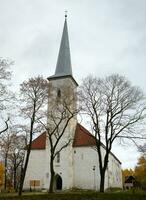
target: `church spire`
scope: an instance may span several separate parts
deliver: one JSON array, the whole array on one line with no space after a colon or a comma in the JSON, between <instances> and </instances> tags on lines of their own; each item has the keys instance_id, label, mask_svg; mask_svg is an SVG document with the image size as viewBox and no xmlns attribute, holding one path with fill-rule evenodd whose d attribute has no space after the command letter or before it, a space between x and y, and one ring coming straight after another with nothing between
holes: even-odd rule
<instances>
[{"instance_id":1,"label":"church spire","mask_svg":"<svg viewBox=\"0 0 146 200\"><path fill-rule=\"evenodd\" d=\"M72 73L71 58L70 53L69 40L68 35L67 18L67 13L65 13L65 19L63 31L60 47L58 57L55 73L55 76L62 76L71 75L72 77Z\"/></svg>"},{"instance_id":2,"label":"church spire","mask_svg":"<svg viewBox=\"0 0 146 200\"><path fill-rule=\"evenodd\" d=\"M67 12L65 12L65 20L63 30L61 41L58 57L56 67L55 74L52 76L48 77L48 80L61 78L65 78L69 77L73 80L76 85L78 85L74 78L73 78L71 62L70 50L69 41L68 33L67 20Z\"/></svg>"}]
</instances>

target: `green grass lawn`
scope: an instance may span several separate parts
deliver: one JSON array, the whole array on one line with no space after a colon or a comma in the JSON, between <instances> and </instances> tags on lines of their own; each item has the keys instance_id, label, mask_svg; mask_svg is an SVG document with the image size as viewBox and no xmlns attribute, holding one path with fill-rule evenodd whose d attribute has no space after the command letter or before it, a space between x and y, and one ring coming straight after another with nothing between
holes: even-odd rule
<instances>
[{"instance_id":1,"label":"green grass lawn","mask_svg":"<svg viewBox=\"0 0 146 200\"><path fill-rule=\"evenodd\" d=\"M16 194L0 194L0 200L146 200L146 192L134 192L136 193L130 192L112 192L114 193L109 192L101 194L102 193L93 192L89 192L80 191L76 192L60 192L52 194L36 193L24 193L22 197L18 197Z\"/></svg>"}]
</instances>

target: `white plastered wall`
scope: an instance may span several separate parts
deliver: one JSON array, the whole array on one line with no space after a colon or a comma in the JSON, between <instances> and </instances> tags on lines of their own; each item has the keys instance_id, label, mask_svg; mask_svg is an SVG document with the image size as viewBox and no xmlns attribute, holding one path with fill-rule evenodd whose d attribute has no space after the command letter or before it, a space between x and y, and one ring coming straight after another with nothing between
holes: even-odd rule
<instances>
[{"instance_id":1,"label":"white plastered wall","mask_svg":"<svg viewBox=\"0 0 146 200\"><path fill-rule=\"evenodd\" d=\"M84 189L90 189L99 190L100 186L100 176L98 160L98 155L96 151L91 147L78 147L74 148L74 187ZM121 188L122 188L122 179L121 166L119 162L118 162L112 154L110 154L109 159L109 164L108 168L106 172L105 179L105 189L112 187ZM102 154L104 154L105 149L102 149ZM93 170L93 169L95 165L95 170Z\"/></svg>"},{"instance_id":2,"label":"white plastered wall","mask_svg":"<svg viewBox=\"0 0 146 200\"><path fill-rule=\"evenodd\" d=\"M44 188L45 175L46 159L45 160L46 155L46 151L44 150L32 150L30 154L30 156L27 169L25 178L24 183L24 189L30 189L30 180L39 180L40 182L40 186L35 187L35 189L40 189ZM34 189L33 187L32 189Z\"/></svg>"}]
</instances>

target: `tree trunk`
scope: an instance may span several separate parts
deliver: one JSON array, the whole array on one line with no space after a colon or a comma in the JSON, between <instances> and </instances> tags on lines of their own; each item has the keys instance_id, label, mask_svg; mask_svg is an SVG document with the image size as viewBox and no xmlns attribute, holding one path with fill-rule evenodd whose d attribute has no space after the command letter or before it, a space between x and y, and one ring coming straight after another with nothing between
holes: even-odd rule
<instances>
[{"instance_id":1,"label":"tree trunk","mask_svg":"<svg viewBox=\"0 0 146 200\"><path fill-rule=\"evenodd\" d=\"M26 172L28 164L30 152L30 150L28 150L25 163L24 168L22 168L21 176L20 181L19 194L20 197L22 194L23 186Z\"/></svg>"},{"instance_id":2,"label":"tree trunk","mask_svg":"<svg viewBox=\"0 0 146 200\"><path fill-rule=\"evenodd\" d=\"M54 191L54 177L55 175L53 162L54 160L52 156L51 156L50 160L51 158L50 163L50 175L51 173L50 182L49 193L53 193Z\"/></svg>"},{"instance_id":3,"label":"tree trunk","mask_svg":"<svg viewBox=\"0 0 146 200\"><path fill-rule=\"evenodd\" d=\"M32 116L31 123L30 134L29 145L27 147L27 152L25 161L24 168L22 168L20 180L19 192L18 195L21 196L22 194L23 186L25 177L28 164L29 160L29 158L31 150L32 140L33 128L35 120L35 106L36 106L34 102L34 110Z\"/></svg>"},{"instance_id":4,"label":"tree trunk","mask_svg":"<svg viewBox=\"0 0 146 200\"><path fill-rule=\"evenodd\" d=\"M15 159L14 168L14 178L13 176L14 180L14 190L17 191L17 186L16 173L17 169L16 171L16 161Z\"/></svg>"},{"instance_id":5,"label":"tree trunk","mask_svg":"<svg viewBox=\"0 0 146 200\"><path fill-rule=\"evenodd\" d=\"M24 172L22 171L24 171L22 167L22 169L20 179L19 191L18 195L21 196L22 194L23 185L24 181Z\"/></svg>"},{"instance_id":6,"label":"tree trunk","mask_svg":"<svg viewBox=\"0 0 146 200\"><path fill-rule=\"evenodd\" d=\"M100 173L100 192L104 193L102 192L104 192L104 188L105 178L105 170L102 170Z\"/></svg>"}]
</instances>

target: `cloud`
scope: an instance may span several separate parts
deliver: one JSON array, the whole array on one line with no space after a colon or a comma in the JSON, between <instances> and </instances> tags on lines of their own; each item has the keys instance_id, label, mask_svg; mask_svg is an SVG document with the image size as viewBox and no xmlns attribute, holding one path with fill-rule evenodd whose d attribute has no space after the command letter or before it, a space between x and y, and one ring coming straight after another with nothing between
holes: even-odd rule
<instances>
[{"instance_id":1,"label":"cloud","mask_svg":"<svg viewBox=\"0 0 146 200\"><path fill-rule=\"evenodd\" d=\"M70 1L66 0L53 1L49 0L15 0L11 1L7 0L0 0L0 11L1 15L0 22L0 45L0 56L9 57L15 61L15 65L13 67L13 80L15 87L17 85L29 77L42 74L46 77L53 74L55 69L64 20L64 11L68 9L68 23L73 73L78 83L80 83L82 78L92 73L97 76L104 76L111 73L117 73L124 74L131 80L134 85L139 85L146 92L146 81L145 77L146 71L146 59L145 55L146 49L146 1L144 0L102 0L104 1L96 0L79 0ZM120 158L127 162L124 157Z\"/></svg>"}]
</instances>

